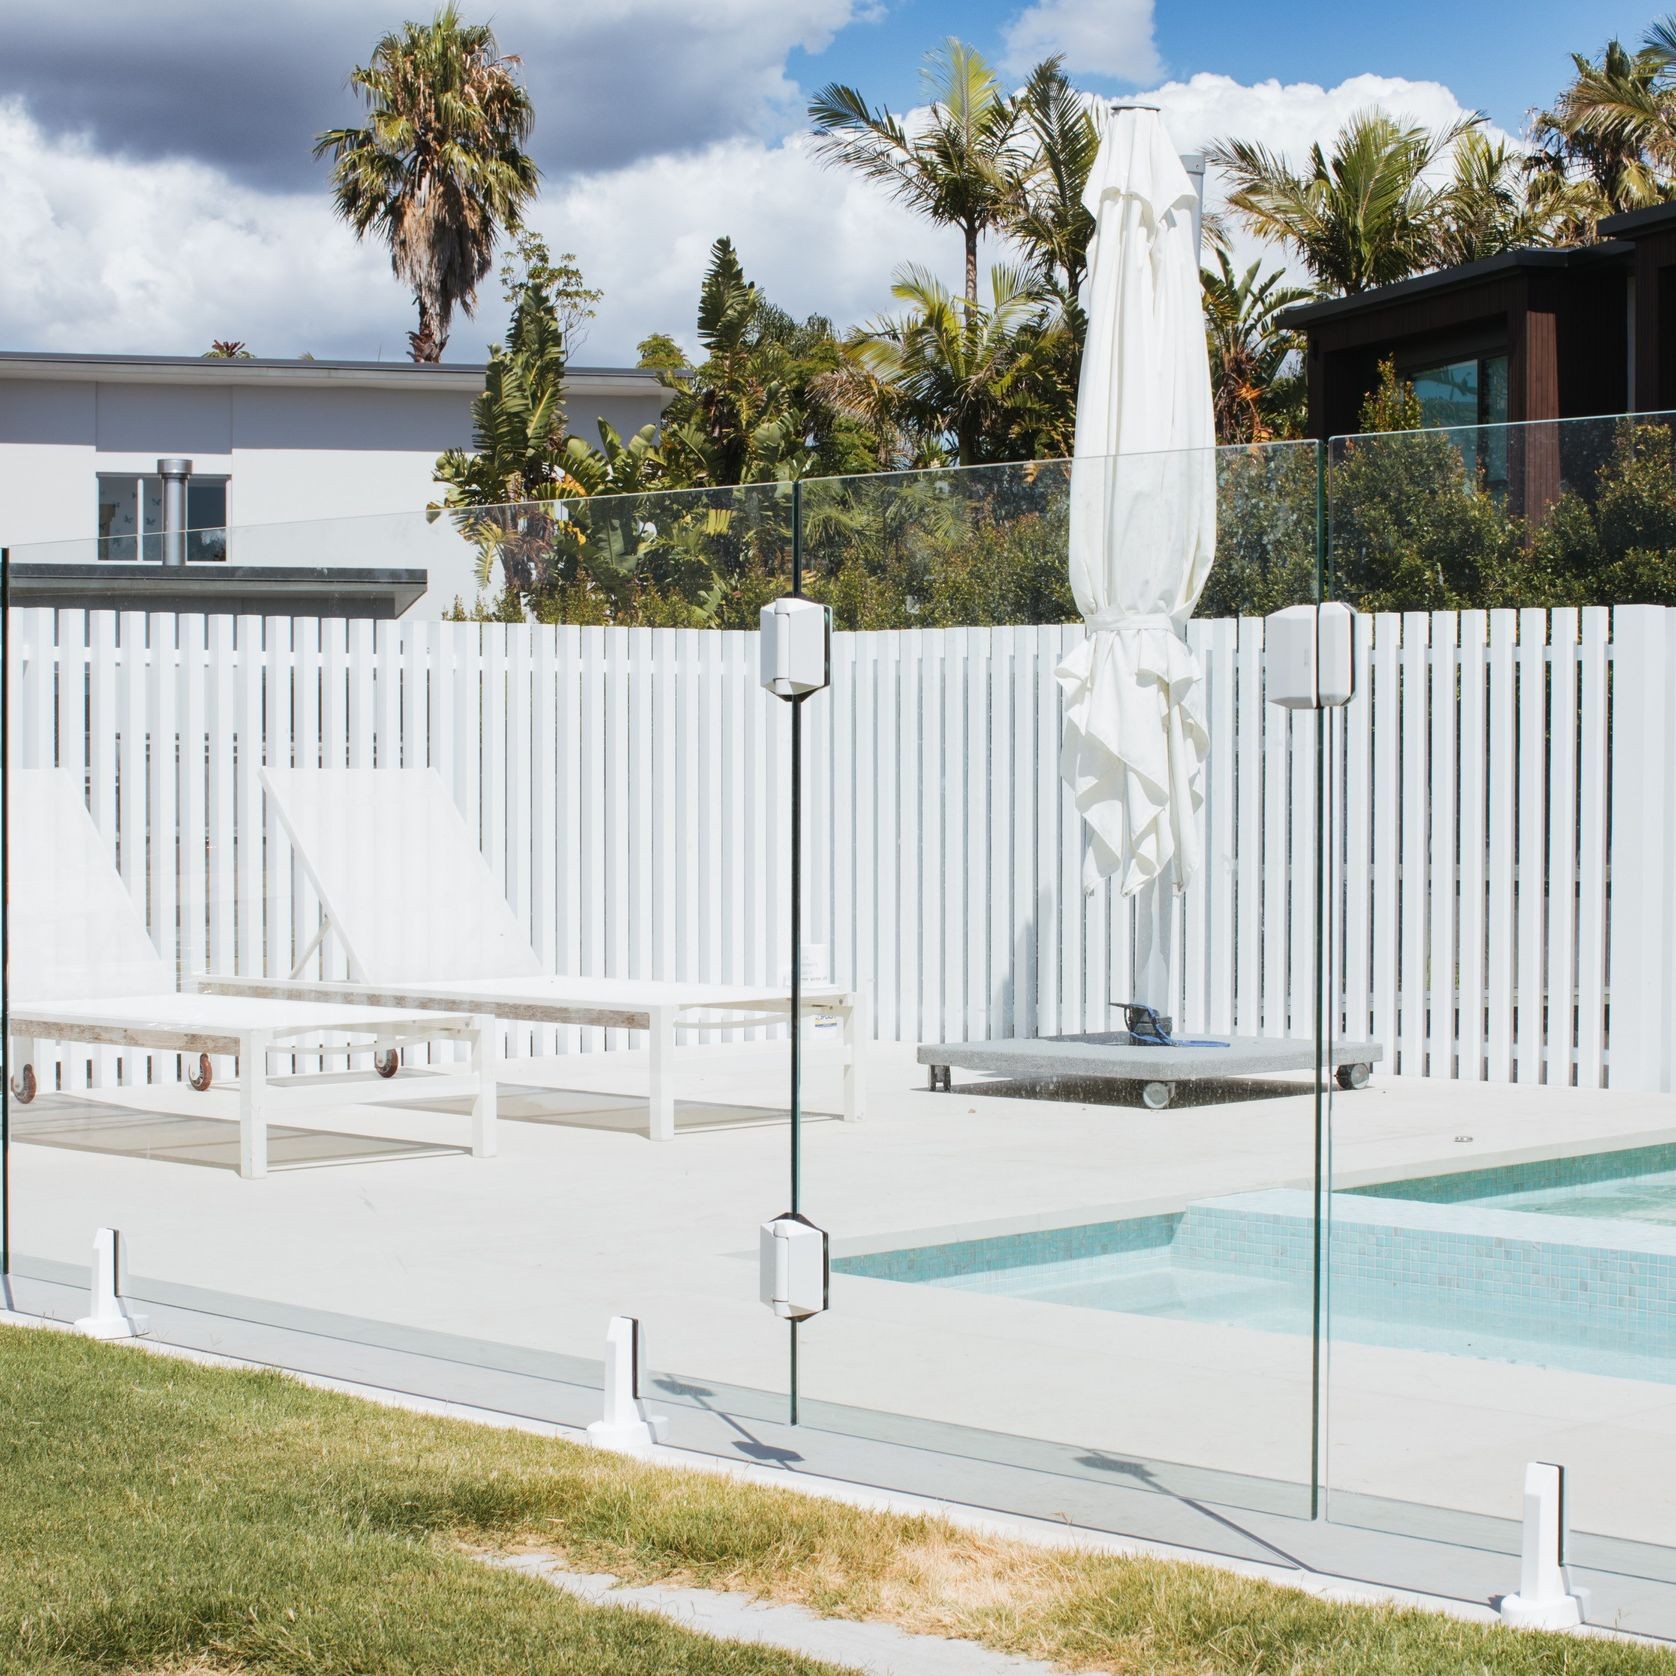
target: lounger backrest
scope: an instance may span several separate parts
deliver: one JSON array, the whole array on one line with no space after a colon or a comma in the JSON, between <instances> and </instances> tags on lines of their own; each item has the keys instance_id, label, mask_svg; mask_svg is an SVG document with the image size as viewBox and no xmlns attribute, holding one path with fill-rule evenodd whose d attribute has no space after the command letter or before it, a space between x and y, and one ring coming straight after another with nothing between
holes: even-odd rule
<instances>
[{"instance_id":1,"label":"lounger backrest","mask_svg":"<svg viewBox=\"0 0 1676 1676\"><path fill-rule=\"evenodd\" d=\"M172 973L153 945L139 908L117 872L112 851L91 818L77 779L63 769L14 770L7 788L8 847L9 993L14 1003L77 1000L173 992L177 987Z\"/></svg>"},{"instance_id":2,"label":"lounger backrest","mask_svg":"<svg viewBox=\"0 0 1676 1676\"><path fill-rule=\"evenodd\" d=\"M544 970L440 776L433 769L268 769L262 780L347 957L352 978L369 983L456 983L478 978L512 978L539 974Z\"/></svg>"}]
</instances>

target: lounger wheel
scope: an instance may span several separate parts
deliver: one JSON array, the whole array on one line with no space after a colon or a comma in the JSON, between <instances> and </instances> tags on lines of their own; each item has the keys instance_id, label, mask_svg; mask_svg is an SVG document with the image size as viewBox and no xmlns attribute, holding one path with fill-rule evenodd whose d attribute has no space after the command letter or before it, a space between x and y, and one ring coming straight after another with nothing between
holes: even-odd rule
<instances>
[{"instance_id":1,"label":"lounger wheel","mask_svg":"<svg viewBox=\"0 0 1676 1676\"><path fill-rule=\"evenodd\" d=\"M1346 1090L1358 1090L1366 1087L1371 1077L1371 1065L1364 1063L1354 1063L1338 1066L1335 1075L1339 1087Z\"/></svg>"},{"instance_id":2,"label":"lounger wheel","mask_svg":"<svg viewBox=\"0 0 1676 1676\"><path fill-rule=\"evenodd\" d=\"M198 1063L198 1068L188 1074L189 1085L197 1092L207 1092L213 1081L213 1073L209 1055L200 1053Z\"/></svg>"},{"instance_id":3,"label":"lounger wheel","mask_svg":"<svg viewBox=\"0 0 1676 1676\"><path fill-rule=\"evenodd\" d=\"M375 1051L373 1059L374 1068L379 1076L386 1079L394 1077L399 1067L400 1062L399 1049L387 1049Z\"/></svg>"},{"instance_id":4,"label":"lounger wheel","mask_svg":"<svg viewBox=\"0 0 1676 1676\"><path fill-rule=\"evenodd\" d=\"M1173 1096L1173 1083L1154 1081L1145 1084L1142 1091L1142 1099L1145 1106L1152 1110L1164 1110L1170 1106Z\"/></svg>"},{"instance_id":5,"label":"lounger wheel","mask_svg":"<svg viewBox=\"0 0 1676 1676\"><path fill-rule=\"evenodd\" d=\"M14 1098L21 1104L27 1104L33 1101L38 1091L36 1075L33 1065L26 1063L18 1076L14 1076L11 1081L11 1091Z\"/></svg>"}]
</instances>

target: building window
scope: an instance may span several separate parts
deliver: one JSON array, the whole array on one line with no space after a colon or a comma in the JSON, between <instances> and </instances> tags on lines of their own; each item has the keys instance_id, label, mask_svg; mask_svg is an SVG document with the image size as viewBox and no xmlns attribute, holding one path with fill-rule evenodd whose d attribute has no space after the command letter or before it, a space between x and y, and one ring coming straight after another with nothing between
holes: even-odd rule
<instances>
[{"instance_id":1,"label":"building window","mask_svg":"<svg viewBox=\"0 0 1676 1676\"><path fill-rule=\"evenodd\" d=\"M1459 429L1506 426L1508 421L1508 358L1504 355L1487 355L1414 370L1409 376L1421 409L1422 423L1427 428ZM1504 493L1508 480L1508 431L1501 429L1478 429L1472 437L1459 438L1465 460L1492 493Z\"/></svg>"},{"instance_id":2,"label":"building window","mask_svg":"<svg viewBox=\"0 0 1676 1676\"><path fill-rule=\"evenodd\" d=\"M101 559L162 562L162 481L157 475L100 474L98 478L98 529ZM187 480L186 555L188 562L220 561L226 559L227 476L193 476Z\"/></svg>"}]
</instances>

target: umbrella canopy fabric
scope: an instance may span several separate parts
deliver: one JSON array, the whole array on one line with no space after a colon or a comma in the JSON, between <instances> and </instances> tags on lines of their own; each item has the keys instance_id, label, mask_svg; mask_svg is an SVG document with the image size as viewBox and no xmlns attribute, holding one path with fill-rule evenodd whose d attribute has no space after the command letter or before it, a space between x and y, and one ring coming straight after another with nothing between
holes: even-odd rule
<instances>
[{"instance_id":1,"label":"umbrella canopy fabric","mask_svg":"<svg viewBox=\"0 0 1676 1676\"><path fill-rule=\"evenodd\" d=\"M1083 297L1088 326L1079 387L1069 523L1069 575L1088 633L1056 671L1066 702L1061 772L1091 833L1084 868L1087 889L1115 874L1124 895L1136 893L1174 862L1178 888L1198 869L1202 851L1197 819L1208 743L1199 700L1200 665L1184 639L1184 628L1209 574L1215 551L1215 433L1194 221L1197 194L1155 111L1109 111L1083 202L1096 221Z\"/></svg>"}]
</instances>

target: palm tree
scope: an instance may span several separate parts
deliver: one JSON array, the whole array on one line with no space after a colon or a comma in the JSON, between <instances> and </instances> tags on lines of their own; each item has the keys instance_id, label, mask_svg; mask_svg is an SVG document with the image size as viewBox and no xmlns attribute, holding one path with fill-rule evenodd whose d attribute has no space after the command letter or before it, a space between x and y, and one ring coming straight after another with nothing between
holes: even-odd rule
<instances>
[{"instance_id":1,"label":"palm tree","mask_svg":"<svg viewBox=\"0 0 1676 1676\"><path fill-rule=\"evenodd\" d=\"M1474 129L1463 135L1453 151L1453 173L1438 199L1437 257L1446 266L1475 261L1513 248L1576 243L1591 236L1600 211L1600 198L1592 183L1532 166L1532 158Z\"/></svg>"},{"instance_id":2,"label":"palm tree","mask_svg":"<svg viewBox=\"0 0 1676 1676\"><path fill-rule=\"evenodd\" d=\"M414 361L440 361L456 306L470 315L502 229L515 229L538 181L536 165L521 149L533 125L533 106L514 74L518 59L501 55L489 25L465 25L450 3L427 25L410 22L379 40L369 65L353 70L348 81L368 105L367 126L329 130L316 138L315 157L330 153L336 210L361 238L375 231L389 243L394 274L412 287L419 314L419 330L408 335Z\"/></svg>"},{"instance_id":3,"label":"palm tree","mask_svg":"<svg viewBox=\"0 0 1676 1676\"><path fill-rule=\"evenodd\" d=\"M1095 225L1082 197L1099 147L1099 131L1088 103L1063 74L1063 56L1054 56L1036 65L1018 101L1018 111L1029 148L1015 169L1012 185L1015 201L1007 218L1006 234L1030 254L1044 277L1068 304L1073 304L1086 271L1087 249Z\"/></svg>"},{"instance_id":4,"label":"palm tree","mask_svg":"<svg viewBox=\"0 0 1676 1676\"><path fill-rule=\"evenodd\" d=\"M1599 61L1574 53L1574 79L1556 98L1553 109L1538 113L1533 125L1538 167L1549 174L1591 182L1599 194L1602 214L1621 212L1654 205L1672 196L1676 164L1676 18L1667 17L1648 31L1642 49L1632 54L1617 41L1609 41Z\"/></svg>"},{"instance_id":5,"label":"palm tree","mask_svg":"<svg viewBox=\"0 0 1676 1676\"><path fill-rule=\"evenodd\" d=\"M1372 110L1354 115L1338 133L1330 158L1315 144L1304 172L1294 171L1282 157L1256 142L1220 141L1206 155L1231 181L1227 205L1249 231L1284 246L1299 259L1323 291L1351 294L1391 283L1437 264L1441 189L1428 181L1429 172L1484 118L1475 115L1437 131L1404 124L1383 113Z\"/></svg>"},{"instance_id":6,"label":"palm tree","mask_svg":"<svg viewBox=\"0 0 1676 1676\"><path fill-rule=\"evenodd\" d=\"M1311 297L1308 289L1284 284L1284 269L1276 268L1263 275L1257 262L1237 274L1226 252L1217 251L1218 267L1201 269L1217 441L1226 444L1262 442L1293 430L1302 404L1303 378L1292 362L1303 346L1300 334L1279 326L1278 315L1284 310Z\"/></svg>"},{"instance_id":7,"label":"palm tree","mask_svg":"<svg viewBox=\"0 0 1676 1676\"><path fill-rule=\"evenodd\" d=\"M964 242L966 299L975 306L978 294L978 242L981 234L1003 220L1013 199L1012 183L1019 163L1017 102L1003 93L994 70L977 51L952 38L927 57L922 76L931 104L926 122L911 133L887 107L874 108L856 88L832 82L820 90L807 108L817 135L816 150L824 158L886 185L896 198L938 224L959 227Z\"/></svg>"},{"instance_id":8,"label":"palm tree","mask_svg":"<svg viewBox=\"0 0 1676 1676\"><path fill-rule=\"evenodd\" d=\"M1031 455L1036 425L1034 390L1044 365L1052 365L1067 327L1039 278L1024 268L998 265L991 269L989 301L979 304L957 296L921 267L904 268L893 287L893 295L913 306L907 315L880 320L845 345L855 367L890 396L885 403L911 431L941 442L962 466Z\"/></svg>"}]
</instances>

